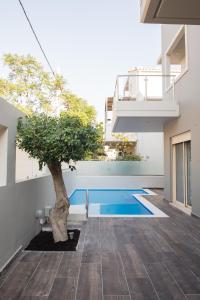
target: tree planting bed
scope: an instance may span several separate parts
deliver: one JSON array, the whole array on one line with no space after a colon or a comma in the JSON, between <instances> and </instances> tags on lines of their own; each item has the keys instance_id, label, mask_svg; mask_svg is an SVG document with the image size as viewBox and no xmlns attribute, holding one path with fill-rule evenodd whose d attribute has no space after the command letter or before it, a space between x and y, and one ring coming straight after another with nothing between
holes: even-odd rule
<instances>
[{"instance_id":1,"label":"tree planting bed","mask_svg":"<svg viewBox=\"0 0 200 300\"><path fill-rule=\"evenodd\" d=\"M68 230L68 240L64 242L59 242L55 243L54 241L52 232L43 232L41 231L38 235L33 238L25 250L34 251L76 251L76 249L78 242L80 234L80 230L76 229L74 230ZM70 238L71 235L73 235L73 238Z\"/></svg>"}]
</instances>

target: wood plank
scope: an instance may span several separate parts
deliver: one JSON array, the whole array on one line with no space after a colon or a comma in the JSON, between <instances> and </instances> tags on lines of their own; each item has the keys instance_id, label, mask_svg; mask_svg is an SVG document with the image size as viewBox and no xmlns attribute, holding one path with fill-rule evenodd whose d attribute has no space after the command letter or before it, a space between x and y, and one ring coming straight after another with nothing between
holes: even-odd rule
<instances>
[{"instance_id":1,"label":"wood plank","mask_svg":"<svg viewBox=\"0 0 200 300\"><path fill-rule=\"evenodd\" d=\"M27 296L23 296L21 297L17 300L48 300L48 297L46 296L41 296L37 297L33 296L34 297L30 296L31 297Z\"/></svg>"},{"instance_id":2,"label":"wood plank","mask_svg":"<svg viewBox=\"0 0 200 300\"><path fill-rule=\"evenodd\" d=\"M0 290L0 299L3 300L14 299L18 299L21 295L28 282L31 277L37 266L37 264L33 263L23 262L19 262L16 266L11 274L7 277Z\"/></svg>"},{"instance_id":3,"label":"wood plank","mask_svg":"<svg viewBox=\"0 0 200 300\"><path fill-rule=\"evenodd\" d=\"M113 221L111 218L101 218L100 223L100 242L101 250L102 252L107 251L113 251L117 250L117 240L114 232Z\"/></svg>"},{"instance_id":4,"label":"wood plank","mask_svg":"<svg viewBox=\"0 0 200 300\"><path fill-rule=\"evenodd\" d=\"M70 277L66 277L68 278L56 278L55 280L49 296L48 299L49 300L56 300L60 299L65 300L74 300L75 298L75 294L76 286L74 278Z\"/></svg>"},{"instance_id":5,"label":"wood plank","mask_svg":"<svg viewBox=\"0 0 200 300\"><path fill-rule=\"evenodd\" d=\"M104 295L128 295L129 293L127 283L124 275L123 268L119 254L116 252L107 252L102 254L102 264L103 284L103 291Z\"/></svg>"},{"instance_id":6,"label":"wood plank","mask_svg":"<svg viewBox=\"0 0 200 300\"><path fill-rule=\"evenodd\" d=\"M27 286L23 292L23 296L48 296L50 292L50 290L53 284L55 277L55 272L44 271L43 269L37 269L36 271L31 278Z\"/></svg>"},{"instance_id":7,"label":"wood plank","mask_svg":"<svg viewBox=\"0 0 200 300\"><path fill-rule=\"evenodd\" d=\"M78 228L80 228L80 234L78 243L77 247L77 251L80 252L82 252L84 247L85 238L86 230L86 224L84 224Z\"/></svg>"},{"instance_id":8,"label":"wood plank","mask_svg":"<svg viewBox=\"0 0 200 300\"><path fill-rule=\"evenodd\" d=\"M186 299L185 295L183 293L180 289L167 270L165 266L164 266L160 263L156 263L152 264L148 264L146 267L151 280L155 288L158 295L161 300L182 300Z\"/></svg>"},{"instance_id":9,"label":"wood plank","mask_svg":"<svg viewBox=\"0 0 200 300\"><path fill-rule=\"evenodd\" d=\"M124 250L125 251L120 251L120 256L121 256L124 267L127 280L130 292L134 300L135 299L141 299L139 300L146 299L152 300L156 299L157 300L157 296L153 287L147 275L147 273L144 265L140 257L133 247L133 245L125 245Z\"/></svg>"},{"instance_id":10,"label":"wood plank","mask_svg":"<svg viewBox=\"0 0 200 300\"><path fill-rule=\"evenodd\" d=\"M200 282L198 278L194 274L191 270L190 268L184 260L180 261L173 262L168 260L168 261L165 262L165 266L166 265L168 270L173 277L181 288L185 294L200 294Z\"/></svg>"},{"instance_id":11,"label":"wood plank","mask_svg":"<svg viewBox=\"0 0 200 300\"><path fill-rule=\"evenodd\" d=\"M43 255L43 252L33 251L24 251L22 254L21 259L20 257L20 261L25 262L34 262L39 263L39 262L41 259Z\"/></svg>"},{"instance_id":12,"label":"wood plank","mask_svg":"<svg viewBox=\"0 0 200 300\"><path fill-rule=\"evenodd\" d=\"M45 252L41 259L40 263L38 267L39 270L41 270L53 272L57 271L58 268L60 263L63 256L63 253L59 252Z\"/></svg>"},{"instance_id":13,"label":"wood plank","mask_svg":"<svg viewBox=\"0 0 200 300\"><path fill-rule=\"evenodd\" d=\"M124 267L127 280L129 277L130 279L135 278L146 278L147 276L147 274L143 263L140 257L135 250L134 246L130 244L126 244L128 245L125 245L124 249L119 251Z\"/></svg>"},{"instance_id":14,"label":"wood plank","mask_svg":"<svg viewBox=\"0 0 200 300\"><path fill-rule=\"evenodd\" d=\"M85 263L95 263L100 264L101 262L101 257L99 251L93 251L89 250L91 251L83 251L82 256L82 261L80 262Z\"/></svg>"},{"instance_id":15,"label":"wood plank","mask_svg":"<svg viewBox=\"0 0 200 300\"><path fill-rule=\"evenodd\" d=\"M141 258L144 263L152 263L157 262L158 258L158 252L156 252L151 243L150 238L145 232L146 231L142 231L138 232L135 232L133 237L131 238L131 242L134 246L138 254Z\"/></svg>"},{"instance_id":16,"label":"wood plank","mask_svg":"<svg viewBox=\"0 0 200 300\"><path fill-rule=\"evenodd\" d=\"M77 291L76 300L102 300L103 297L102 292L101 268L99 264L82 264L81 266L79 279L78 283L78 287Z\"/></svg>"},{"instance_id":17,"label":"wood plank","mask_svg":"<svg viewBox=\"0 0 200 300\"><path fill-rule=\"evenodd\" d=\"M85 251L99 251L100 249L100 238L98 233L97 235L94 231L94 233L86 233L85 237L84 248Z\"/></svg>"},{"instance_id":18,"label":"wood plank","mask_svg":"<svg viewBox=\"0 0 200 300\"><path fill-rule=\"evenodd\" d=\"M185 265L189 266L191 270L195 273L197 277L200 277L200 255L197 248L193 247L193 243L187 240L187 236L180 239L180 235L178 231L176 234L176 230L172 232L172 228L170 229L168 228L169 224L165 224L165 228L160 228L158 229L161 233L168 241L173 249L175 254L176 254L176 257L172 257L170 258L174 261L184 261Z\"/></svg>"},{"instance_id":19,"label":"wood plank","mask_svg":"<svg viewBox=\"0 0 200 300\"><path fill-rule=\"evenodd\" d=\"M113 295L109 296L105 296L104 299L105 300L131 300L130 296L124 295L118 296L120 295L116 296L116 295L111 296Z\"/></svg>"},{"instance_id":20,"label":"wood plank","mask_svg":"<svg viewBox=\"0 0 200 300\"><path fill-rule=\"evenodd\" d=\"M116 239L118 246L119 247L121 245L129 244L130 242L130 240L133 235L133 228L129 227L125 222L124 224L121 225L123 226L118 225L114 225L114 231Z\"/></svg>"},{"instance_id":21,"label":"wood plank","mask_svg":"<svg viewBox=\"0 0 200 300\"><path fill-rule=\"evenodd\" d=\"M84 250L86 251L90 251L97 250L97 252L100 248L100 223L99 218L89 218L88 221L86 229L84 245Z\"/></svg>"},{"instance_id":22,"label":"wood plank","mask_svg":"<svg viewBox=\"0 0 200 300\"><path fill-rule=\"evenodd\" d=\"M78 278L78 276L81 262L82 254L77 252L65 252L60 264L56 277L73 277L76 281Z\"/></svg>"},{"instance_id":23,"label":"wood plank","mask_svg":"<svg viewBox=\"0 0 200 300\"><path fill-rule=\"evenodd\" d=\"M149 279L147 278L133 278L132 280L130 279L129 278L128 283L130 288L132 299L137 300L159 300L159 299Z\"/></svg>"},{"instance_id":24,"label":"wood plank","mask_svg":"<svg viewBox=\"0 0 200 300\"><path fill-rule=\"evenodd\" d=\"M20 260L21 256L22 256L22 252L20 250L16 255L11 261L4 269L1 273L0 271L0 287L2 286L6 279L14 270L16 266Z\"/></svg>"}]
</instances>

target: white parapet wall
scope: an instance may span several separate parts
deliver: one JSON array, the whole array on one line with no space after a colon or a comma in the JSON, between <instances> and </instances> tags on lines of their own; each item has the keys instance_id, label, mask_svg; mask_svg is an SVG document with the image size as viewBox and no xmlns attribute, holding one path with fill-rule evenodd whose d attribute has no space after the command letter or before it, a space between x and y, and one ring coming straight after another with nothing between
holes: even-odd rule
<instances>
[{"instance_id":1,"label":"white parapet wall","mask_svg":"<svg viewBox=\"0 0 200 300\"><path fill-rule=\"evenodd\" d=\"M36 209L43 209L47 204L55 202L55 196L53 188L52 180L50 176L46 176L39 178L16 183L15 171L16 167L16 143L15 145L17 122L18 118L24 116L21 112L15 108L6 101L0 98L0 127L6 135L2 134L0 136L0 158L1 164L0 179L0 272L18 250L26 245L37 233L40 229L39 222L35 217Z\"/></svg>"},{"instance_id":2,"label":"white parapet wall","mask_svg":"<svg viewBox=\"0 0 200 300\"><path fill-rule=\"evenodd\" d=\"M1 271L15 252L22 247L25 247L30 241L41 229L39 224L39 220L35 218L36 210L43 210L45 206L54 203L55 197L52 180L50 176L45 176L43 177L16 183L11 186L0 187L0 271Z\"/></svg>"},{"instance_id":3,"label":"white parapet wall","mask_svg":"<svg viewBox=\"0 0 200 300\"><path fill-rule=\"evenodd\" d=\"M94 188L101 189L110 189L108 188L115 189L128 189L155 188L163 188L164 184L164 176L78 176L71 174L71 175L68 173L64 173L64 178L69 195L74 191L72 190L84 188L87 189L96 189Z\"/></svg>"},{"instance_id":4,"label":"white parapet wall","mask_svg":"<svg viewBox=\"0 0 200 300\"><path fill-rule=\"evenodd\" d=\"M67 170L63 172L65 182L69 196L73 191L73 190L82 188L89 189L102 189L107 188L116 189L116 188L120 189L153 188L164 188L164 182L163 167L162 160L159 164L154 162L144 161L82 161L77 163L76 167L76 171L70 172L72 171Z\"/></svg>"}]
</instances>

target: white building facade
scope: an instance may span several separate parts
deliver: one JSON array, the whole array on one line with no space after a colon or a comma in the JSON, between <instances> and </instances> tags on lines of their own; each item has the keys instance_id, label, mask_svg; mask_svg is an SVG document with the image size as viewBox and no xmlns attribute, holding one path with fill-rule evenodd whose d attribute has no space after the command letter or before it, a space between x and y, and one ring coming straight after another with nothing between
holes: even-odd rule
<instances>
[{"instance_id":1,"label":"white building facade","mask_svg":"<svg viewBox=\"0 0 200 300\"><path fill-rule=\"evenodd\" d=\"M108 104L106 105L105 120L105 141L109 140L114 133L122 133L130 139L128 140L135 140L137 144L136 149L136 153L140 155L144 160L149 161L157 165L163 165L164 157L164 145L163 132L156 129L155 131L149 131L144 128L144 130L139 130L132 124L130 107L134 108L137 103L141 104L150 102L159 103L162 99L162 72L160 67L136 67L129 70L127 75L118 76L114 98L112 98L112 105L111 102L111 98L107 99Z\"/></svg>"},{"instance_id":2,"label":"white building facade","mask_svg":"<svg viewBox=\"0 0 200 300\"><path fill-rule=\"evenodd\" d=\"M200 62L199 58L200 48L200 2L195 0L188 1L186 0L176 0L172 1L162 0L141 0L141 21L147 23L151 23L170 24L168 25L162 25L161 35L162 41L162 53L161 57L163 74L170 74L173 66L178 64L180 73L175 80L173 89L175 94L175 98L180 106L180 117L166 123L164 127L165 155L165 198L172 201L175 205L184 210L197 216L200 216L199 182L200 172L200 165L199 152L200 146L199 137L200 121L199 117L200 107L199 101L200 89L199 80ZM170 83L165 80L164 91L164 96L168 95L172 92L172 87ZM174 25L176 24L188 24L186 25Z\"/></svg>"},{"instance_id":3,"label":"white building facade","mask_svg":"<svg viewBox=\"0 0 200 300\"><path fill-rule=\"evenodd\" d=\"M138 93L136 82L143 77L139 76L133 80L130 76L125 80L124 91L121 87L120 79L124 80L122 76L118 77L116 86L115 99L113 107L113 131L128 132L164 132L164 148L165 198L184 211L195 215L200 216L200 207L198 178L200 177L200 168L199 151L200 147L199 136L199 131L200 123L199 118L200 106L199 102L200 88L198 77L200 66L199 56L200 50L200 27L187 25L162 25L162 53L160 61L162 64L162 71L159 82L163 85L159 88L160 96L158 97L157 90L152 92L151 87L149 93L148 80L150 78L149 82L155 81L153 74L147 74L142 86ZM133 86L137 92L134 94L132 90ZM152 85L153 90L157 85ZM155 145L161 145L158 141ZM175 68L179 72L174 72Z\"/></svg>"},{"instance_id":4,"label":"white building facade","mask_svg":"<svg viewBox=\"0 0 200 300\"><path fill-rule=\"evenodd\" d=\"M200 217L199 181L200 173L200 163L199 154L200 144L199 135L200 123L199 114L200 110L199 97L200 93L199 78L200 63L199 59L200 45L200 26L170 25L162 25L162 64L164 73L170 72L171 67L174 63L181 66L181 72L175 81L175 96L180 106L180 117L173 121L166 124L164 128L165 144L165 196L167 200L172 200L175 205L188 211ZM166 84L165 89L166 94L170 93L171 86Z\"/></svg>"}]
</instances>

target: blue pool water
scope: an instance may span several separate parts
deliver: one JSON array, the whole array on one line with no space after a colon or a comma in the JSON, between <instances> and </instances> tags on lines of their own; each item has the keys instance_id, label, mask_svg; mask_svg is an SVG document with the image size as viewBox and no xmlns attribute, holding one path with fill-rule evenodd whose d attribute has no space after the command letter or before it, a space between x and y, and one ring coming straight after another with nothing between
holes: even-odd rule
<instances>
[{"instance_id":1,"label":"blue pool water","mask_svg":"<svg viewBox=\"0 0 200 300\"><path fill-rule=\"evenodd\" d=\"M139 190L105 189L88 189L89 211L89 215L152 215L153 213L148 209L138 200L132 194L139 194L144 195L148 193L143 190ZM70 201L71 205L81 205L86 203L86 189L76 189L70 197Z\"/></svg>"}]
</instances>

